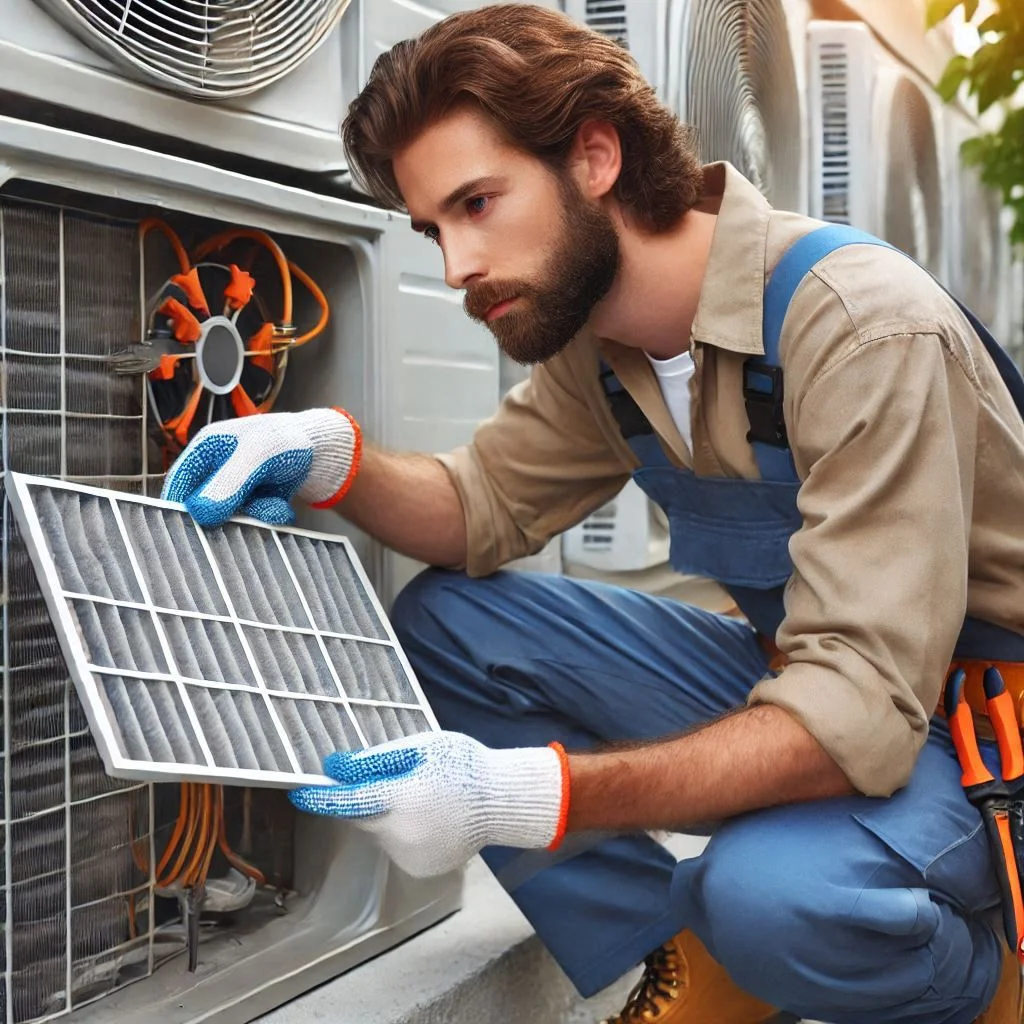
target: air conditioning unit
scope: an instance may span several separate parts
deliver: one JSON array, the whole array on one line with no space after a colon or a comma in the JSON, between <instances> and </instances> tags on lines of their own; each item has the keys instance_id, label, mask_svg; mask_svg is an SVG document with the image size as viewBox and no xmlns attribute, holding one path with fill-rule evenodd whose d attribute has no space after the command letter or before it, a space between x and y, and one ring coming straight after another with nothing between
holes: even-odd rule
<instances>
[{"instance_id":1,"label":"air conditioning unit","mask_svg":"<svg viewBox=\"0 0 1024 1024\"><path fill-rule=\"evenodd\" d=\"M799 0L566 0L566 12L581 22L628 47L661 99L696 129L704 161L730 160L780 208L799 210L806 209L805 121L803 107L805 5Z\"/></svg>"},{"instance_id":2,"label":"air conditioning unit","mask_svg":"<svg viewBox=\"0 0 1024 1024\"><path fill-rule=\"evenodd\" d=\"M612 39L630 51L646 78L663 100L668 51L666 47L667 15L672 0L579 0L565 0L565 12L579 22Z\"/></svg>"},{"instance_id":3,"label":"air conditioning unit","mask_svg":"<svg viewBox=\"0 0 1024 1024\"><path fill-rule=\"evenodd\" d=\"M869 27L853 22L812 22L808 27L811 177L810 214L823 220L849 224L883 238L909 254L944 282L948 278L944 235L947 206L943 177L941 107L929 84L909 67L900 63L878 44Z\"/></svg>"},{"instance_id":4,"label":"air conditioning unit","mask_svg":"<svg viewBox=\"0 0 1024 1024\"><path fill-rule=\"evenodd\" d=\"M393 0L250 0L213 4L167 0L0 0L0 108L4 113L217 163L248 169L252 160L278 166L275 177L312 174L339 175L347 170L338 130L348 106L364 83L377 56L397 41L417 34L446 14L475 5L457 0L437 0L428 6Z\"/></svg>"},{"instance_id":5,"label":"air conditioning unit","mask_svg":"<svg viewBox=\"0 0 1024 1024\"><path fill-rule=\"evenodd\" d=\"M3 376L3 474L17 471L156 497L165 466L142 375L114 374L112 356L143 340L154 300L178 268L171 249L155 232L142 236L140 224L157 216L189 247L232 226L269 234L308 276L321 284L331 317L321 335L292 353L276 408L341 404L361 421L369 438L400 449L443 450L462 442L498 402L498 364L492 339L468 320L443 282L439 254L414 234L403 217L149 151L0 116L0 354ZM459 875L424 883L394 869L367 837L343 824L294 814L280 791L224 787L225 825L236 851L261 869L272 885L246 907L203 923L198 972L187 972L174 903L155 893L153 859L138 855L140 835L159 856L175 823L179 786L114 779L106 775L5 497L3 509L3 856L0 860L0 1018L14 1024L72 1016L75 1022L243 1022L383 950L458 908ZM386 607L410 569L352 531L333 513L309 511L299 524L322 533L348 533ZM296 287L295 321L317 320L317 303Z\"/></svg>"}]
</instances>

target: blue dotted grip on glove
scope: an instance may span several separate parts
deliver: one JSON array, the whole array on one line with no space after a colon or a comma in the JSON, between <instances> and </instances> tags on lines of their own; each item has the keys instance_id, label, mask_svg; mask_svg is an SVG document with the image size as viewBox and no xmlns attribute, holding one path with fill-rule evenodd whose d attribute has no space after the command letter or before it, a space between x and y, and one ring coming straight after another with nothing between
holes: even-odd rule
<instances>
[{"instance_id":1,"label":"blue dotted grip on glove","mask_svg":"<svg viewBox=\"0 0 1024 1024\"><path fill-rule=\"evenodd\" d=\"M360 751L352 753L333 753L324 760L324 774L341 784L334 786L307 786L289 792L289 799L296 808L307 813L348 818L359 818L379 815L389 810L386 784L412 774L425 762L425 755L419 750L411 747L384 751Z\"/></svg>"},{"instance_id":2,"label":"blue dotted grip on glove","mask_svg":"<svg viewBox=\"0 0 1024 1024\"><path fill-rule=\"evenodd\" d=\"M213 435L193 445L177 462L162 494L165 499L183 503L196 522L205 527L217 526L236 515L246 515L271 525L289 525L294 522L295 514L289 503L308 476L314 455L311 449L296 449L275 455L259 465L235 492L220 500L215 500L202 496L200 492L209 479L226 464L238 446L238 438L227 435Z\"/></svg>"}]
</instances>

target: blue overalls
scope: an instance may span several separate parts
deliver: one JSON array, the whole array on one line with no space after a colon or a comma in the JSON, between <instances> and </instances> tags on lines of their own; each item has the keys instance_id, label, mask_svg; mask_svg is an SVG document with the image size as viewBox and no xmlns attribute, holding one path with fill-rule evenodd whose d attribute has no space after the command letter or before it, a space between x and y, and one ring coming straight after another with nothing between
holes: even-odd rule
<instances>
[{"instance_id":1,"label":"blue overalls","mask_svg":"<svg viewBox=\"0 0 1024 1024\"><path fill-rule=\"evenodd\" d=\"M888 800L852 796L764 810L725 822L716 829L703 855L679 862L648 835L570 835L557 853L488 848L483 857L583 996L611 983L683 928L691 928L742 988L783 1010L836 1024L970 1024L988 1003L997 986L1002 948L997 933L998 890L979 816L962 793L959 767L943 720L936 719L908 785ZM492 747L542 745L556 739L575 751L604 742L670 736L742 704L769 667L753 630L746 623L662 598L570 578L501 572L483 580L431 569L401 594L392 615L397 631L443 727L466 732ZM809 268L840 244L880 242L847 228L829 227L810 233L786 254L765 290L765 357L748 362L743 388L762 480L703 478L671 465L653 433L638 430L627 438L643 464L633 478L670 518L673 568L722 581L756 629L772 637L783 617L782 587L792 571L787 540L801 524L795 498L799 487L782 420L778 341L789 300ZM958 648L960 655L1024 661L1024 638L984 623L967 621ZM1024 411L1024 379L980 323L970 318ZM611 405L631 400L607 366L602 375Z\"/></svg>"}]
</instances>

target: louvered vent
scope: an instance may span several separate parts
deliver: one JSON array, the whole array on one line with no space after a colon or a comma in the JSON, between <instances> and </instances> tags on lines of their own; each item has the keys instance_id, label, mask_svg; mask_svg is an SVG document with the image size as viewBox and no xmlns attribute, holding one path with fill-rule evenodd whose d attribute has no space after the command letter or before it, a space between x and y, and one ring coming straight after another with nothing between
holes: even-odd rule
<instances>
[{"instance_id":1,"label":"louvered vent","mask_svg":"<svg viewBox=\"0 0 1024 1024\"><path fill-rule=\"evenodd\" d=\"M91 47L122 66L166 88L200 99L218 99L248 94L275 82L305 60L337 24L351 0L36 0L39 4Z\"/></svg>"},{"instance_id":2,"label":"louvered vent","mask_svg":"<svg viewBox=\"0 0 1024 1024\"><path fill-rule=\"evenodd\" d=\"M786 14L781 0L676 0L669 13L669 57L666 100L697 132L704 161L729 160L778 207L796 209L802 202L801 106Z\"/></svg>"},{"instance_id":3,"label":"louvered vent","mask_svg":"<svg viewBox=\"0 0 1024 1024\"><path fill-rule=\"evenodd\" d=\"M850 63L847 47L840 43L822 43L816 52L821 88L821 179L823 220L850 224L850 183L851 179L849 105Z\"/></svg>"},{"instance_id":4,"label":"louvered vent","mask_svg":"<svg viewBox=\"0 0 1024 1024\"><path fill-rule=\"evenodd\" d=\"M611 38L625 48L629 50L629 38L626 8L626 0L586 0L585 22L588 26L598 32Z\"/></svg>"},{"instance_id":5,"label":"louvered vent","mask_svg":"<svg viewBox=\"0 0 1024 1024\"><path fill-rule=\"evenodd\" d=\"M614 543L617 517L617 501L612 501L603 506L590 515L581 525L583 550L590 555L609 553Z\"/></svg>"}]
</instances>

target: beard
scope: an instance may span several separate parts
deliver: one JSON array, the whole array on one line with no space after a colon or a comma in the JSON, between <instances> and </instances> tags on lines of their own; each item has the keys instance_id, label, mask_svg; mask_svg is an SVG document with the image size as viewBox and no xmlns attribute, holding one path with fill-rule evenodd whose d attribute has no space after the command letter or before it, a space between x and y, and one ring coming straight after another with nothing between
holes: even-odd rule
<instances>
[{"instance_id":1,"label":"beard","mask_svg":"<svg viewBox=\"0 0 1024 1024\"><path fill-rule=\"evenodd\" d=\"M561 234L540 275L541 284L531 280L485 281L469 289L464 300L465 311L472 319L485 324L494 336L500 349L512 360L524 366L545 362L563 350L587 322L595 305L608 294L618 272L620 256L618 237L611 218L603 209L584 198L570 178L559 177L563 211ZM497 304L513 297L518 300L512 308L491 322L485 320L486 313Z\"/></svg>"}]
</instances>

